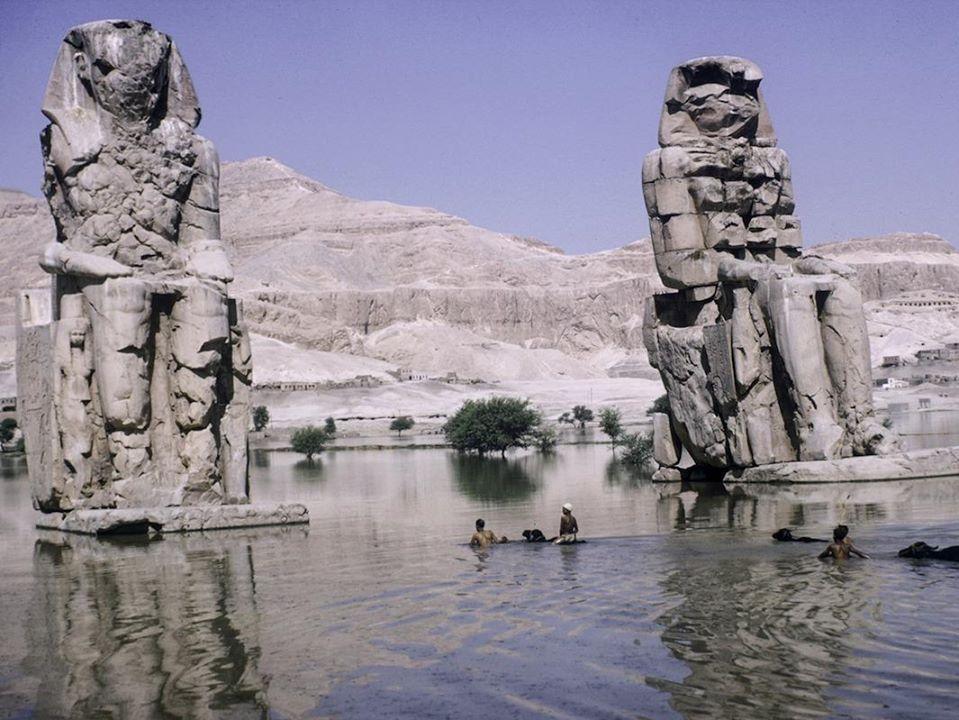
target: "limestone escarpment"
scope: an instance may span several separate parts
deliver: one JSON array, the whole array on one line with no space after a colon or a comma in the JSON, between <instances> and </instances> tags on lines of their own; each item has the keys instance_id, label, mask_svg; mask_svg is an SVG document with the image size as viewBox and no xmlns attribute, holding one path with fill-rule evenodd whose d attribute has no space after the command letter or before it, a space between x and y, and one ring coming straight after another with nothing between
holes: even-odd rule
<instances>
[{"instance_id":1,"label":"limestone escarpment","mask_svg":"<svg viewBox=\"0 0 959 720\"><path fill-rule=\"evenodd\" d=\"M500 343L499 351L573 353L566 363L587 362L603 373L605 365L629 353L644 357L639 336L645 298L662 288L656 273L651 245L647 239L612 251L573 256L541 242L487 230L437 210L349 198L271 159L258 158L223 165L220 184L222 236L235 265L234 292L245 301L248 324L255 333L322 349L370 355L397 364L447 362L421 347L427 336L450 357L471 359L479 342ZM959 286L959 254L937 236L902 234L814 248L858 269L867 299L894 295L900 290ZM41 249L55 234L45 202L13 190L0 192L0 278L0 325L12 325L14 292L45 280L37 261ZM13 336L0 343L0 363L13 357ZM416 338L403 342L391 332L415 326ZM269 380L266 370L257 370L257 383ZM477 360L471 367L488 367Z\"/></svg>"},{"instance_id":2,"label":"limestone escarpment","mask_svg":"<svg viewBox=\"0 0 959 720\"><path fill-rule=\"evenodd\" d=\"M907 292L924 289L942 292L954 292L959 286L959 252L943 238L929 233L895 233L874 238L861 238L815 246L814 252L839 260L856 268L859 282L865 300L885 300Z\"/></svg>"}]
</instances>

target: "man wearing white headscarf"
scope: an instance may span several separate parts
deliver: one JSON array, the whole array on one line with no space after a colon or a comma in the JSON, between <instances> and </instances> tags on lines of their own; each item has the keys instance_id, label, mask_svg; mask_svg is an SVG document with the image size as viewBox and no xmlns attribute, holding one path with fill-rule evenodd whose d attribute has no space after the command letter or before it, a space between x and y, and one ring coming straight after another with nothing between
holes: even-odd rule
<instances>
[{"instance_id":1,"label":"man wearing white headscarf","mask_svg":"<svg viewBox=\"0 0 959 720\"><path fill-rule=\"evenodd\" d=\"M554 542L557 544L567 544L576 542L576 536L578 532L578 527L576 519L572 514L572 504L567 502L562 507L562 511L559 535Z\"/></svg>"}]
</instances>

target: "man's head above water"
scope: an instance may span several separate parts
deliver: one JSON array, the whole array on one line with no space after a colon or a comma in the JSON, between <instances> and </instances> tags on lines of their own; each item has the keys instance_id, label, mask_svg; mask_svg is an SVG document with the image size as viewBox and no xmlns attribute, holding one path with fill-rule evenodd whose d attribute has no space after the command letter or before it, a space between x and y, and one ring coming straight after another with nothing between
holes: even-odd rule
<instances>
[{"instance_id":1,"label":"man's head above water","mask_svg":"<svg viewBox=\"0 0 959 720\"><path fill-rule=\"evenodd\" d=\"M475 525L477 531L482 531L485 527L485 521L481 518L480 518L476 520Z\"/></svg>"},{"instance_id":2,"label":"man's head above water","mask_svg":"<svg viewBox=\"0 0 959 720\"><path fill-rule=\"evenodd\" d=\"M834 541L838 543L842 541L848 536L849 528L845 525L839 524L833 531L833 535Z\"/></svg>"}]
</instances>

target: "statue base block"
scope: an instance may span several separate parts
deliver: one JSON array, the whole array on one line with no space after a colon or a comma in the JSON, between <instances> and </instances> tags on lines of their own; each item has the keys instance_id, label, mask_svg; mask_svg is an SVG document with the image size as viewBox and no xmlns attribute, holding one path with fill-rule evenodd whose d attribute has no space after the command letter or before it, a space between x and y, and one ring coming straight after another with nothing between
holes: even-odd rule
<instances>
[{"instance_id":1,"label":"statue base block","mask_svg":"<svg viewBox=\"0 0 959 720\"><path fill-rule=\"evenodd\" d=\"M959 475L959 446L896 453L891 455L854 457L835 460L788 462L731 470L725 474L724 483L780 483L785 484L802 483L866 482L902 480Z\"/></svg>"},{"instance_id":2,"label":"statue base block","mask_svg":"<svg viewBox=\"0 0 959 720\"><path fill-rule=\"evenodd\" d=\"M82 509L65 513L43 514L37 519L36 528L91 535L145 534L149 532L172 533L299 524L309 524L308 510L304 505L293 503L275 505L246 504L113 509Z\"/></svg>"}]
</instances>

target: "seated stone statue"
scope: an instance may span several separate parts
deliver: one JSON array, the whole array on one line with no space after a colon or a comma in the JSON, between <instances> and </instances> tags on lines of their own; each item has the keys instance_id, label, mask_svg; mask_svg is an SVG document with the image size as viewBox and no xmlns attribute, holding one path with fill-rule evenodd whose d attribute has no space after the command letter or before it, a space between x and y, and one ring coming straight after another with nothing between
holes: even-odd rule
<instances>
[{"instance_id":1,"label":"seated stone statue","mask_svg":"<svg viewBox=\"0 0 959 720\"><path fill-rule=\"evenodd\" d=\"M251 365L249 347L236 304L226 293L233 274L219 234L218 159L212 144L195 133L201 111L187 70L172 39L140 21L102 21L76 27L64 38L47 87L42 110L50 122L41 135L46 172L44 188L57 227L57 241L45 249L40 265L54 276L52 324L20 339L20 394L31 417L26 439L36 506L46 512L85 508L162 506L246 501L247 493L246 442ZM42 330L48 333L53 368L31 366L30 352L43 361Z\"/></svg>"},{"instance_id":2,"label":"seated stone statue","mask_svg":"<svg viewBox=\"0 0 959 720\"><path fill-rule=\"evenodd\" d=\"M763 74L754 63L733 56L694 59L671 71L659 129L659 148L645 157L643 187L658 272L664 284L678 292L654 296L648 305L643 337L653 364L660 370L670 403L669 423L657 422L657 458L662 465L676 465L684 447L697 465L724 469L798 460L832 459L856 455L879 454L896 449L896 442L873 415L869 348L861 297L851 268L829 259L803 254L788 157L777 145L759 87Z\"/></svg>"}]
</instances>

